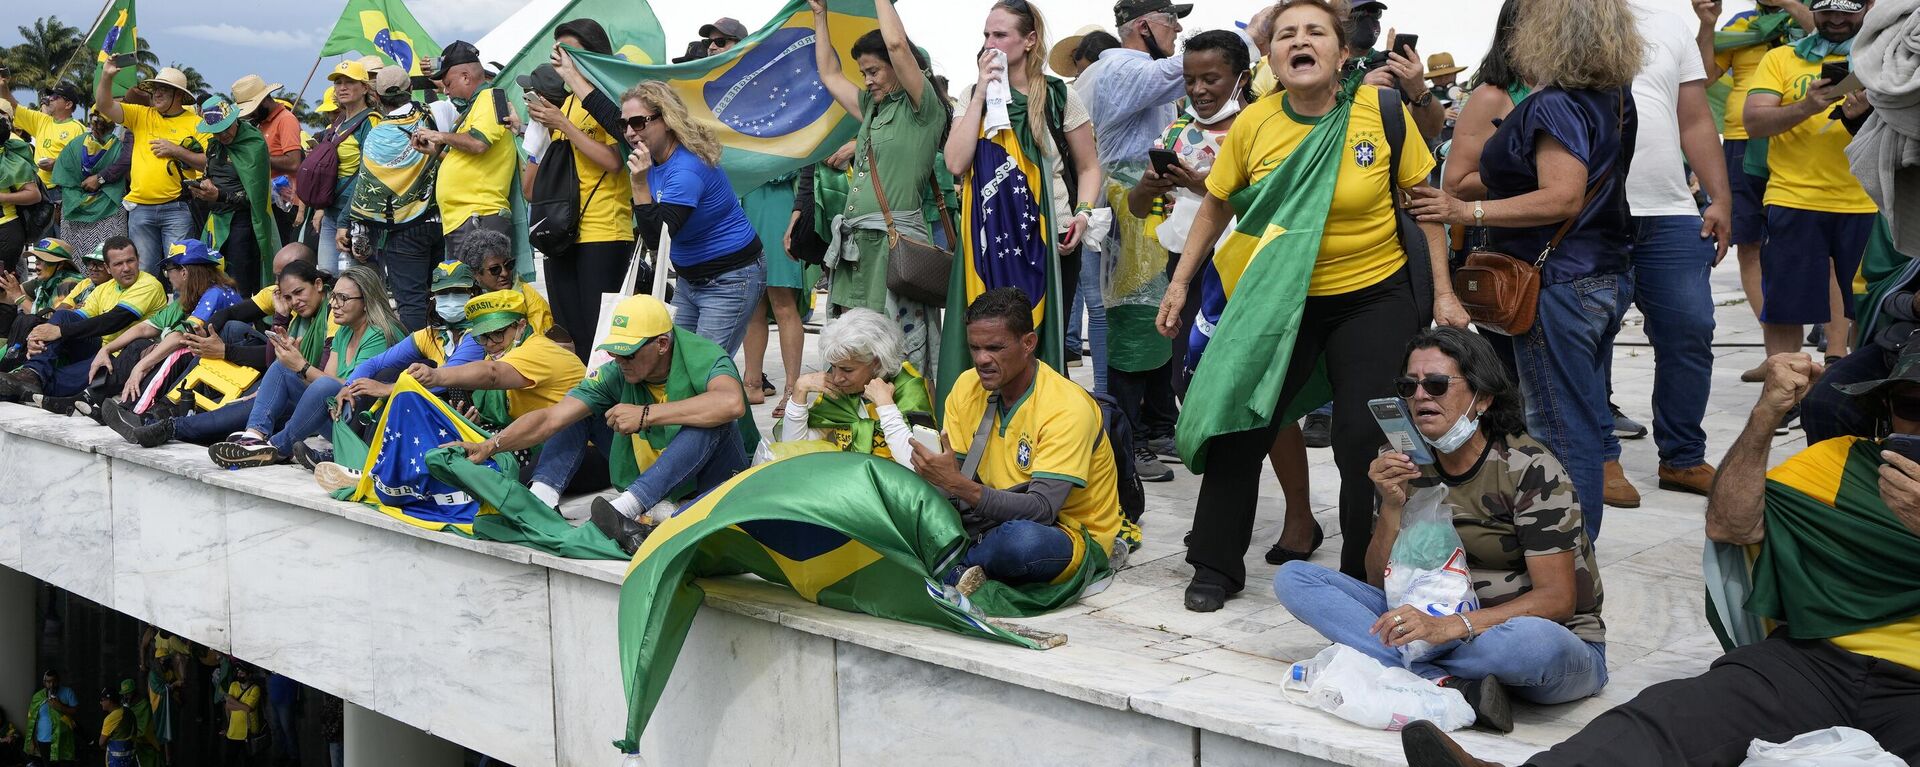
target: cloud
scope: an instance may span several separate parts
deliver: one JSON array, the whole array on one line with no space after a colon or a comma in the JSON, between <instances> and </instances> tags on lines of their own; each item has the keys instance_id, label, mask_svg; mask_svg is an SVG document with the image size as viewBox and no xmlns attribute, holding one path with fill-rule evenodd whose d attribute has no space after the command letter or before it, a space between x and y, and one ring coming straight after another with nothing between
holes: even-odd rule
<instances>
[{"instance_id":1,"label":"cloud","mask_svg":"<svg viewBox=\"0 0 1920 767\"><path fill-rule=\"evenodd\" d=\"M406 5L418 21L432 34L436 41L444 45L456 39L474 40L492 29L526 4L526 0L413 0Z\"/></svg>"},{"instance_id":2,"label":"cloud","mask_svg":"<svg viewBox=\"0 0 1920 767\"><path fill-rule=\"evenodd\" d=\"M301 51L316 50L323 41L322 32L314 30L293 31L285 30L264 30L226 23L213 24L197 24L174 27L166 31L188 37L235 46L278 49L285 51Z\"/></svg>"}]
</instances>

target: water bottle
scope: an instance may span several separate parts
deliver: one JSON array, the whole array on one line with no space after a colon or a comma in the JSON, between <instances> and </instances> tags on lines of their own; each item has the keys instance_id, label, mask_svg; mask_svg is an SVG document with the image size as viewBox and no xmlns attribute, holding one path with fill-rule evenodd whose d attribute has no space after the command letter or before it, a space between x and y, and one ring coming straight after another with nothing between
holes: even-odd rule
<instances>
[{"instance_id":1,"label":"water bottle","mask_svg":"<svg viewBox=\"0 0 1920 767\"><path fill-rule=\"evenodd\" d=\"M1282 689L1295 691L1304 693L1310 691L1315 678L1326 666L1328 662L1324 654L1294 663L1290 668L1287 677L1283 682Z\"/></svg>"}]
</instances>

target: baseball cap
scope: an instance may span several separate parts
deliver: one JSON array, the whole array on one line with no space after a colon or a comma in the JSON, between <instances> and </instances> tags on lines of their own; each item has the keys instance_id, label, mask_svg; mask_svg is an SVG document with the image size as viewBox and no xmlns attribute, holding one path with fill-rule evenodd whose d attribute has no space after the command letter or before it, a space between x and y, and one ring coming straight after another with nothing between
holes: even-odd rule
<instances>
[{"instance_id":1,"label":"baseball cap","mask_svg":"<svg viewBox=\"0 0 1920 767\"><path fill-rule=\"evenodd\" d=\"M73 84L63 82L46 89L45 94L48 96L61 98L75 104L83 103L79 90Z\"/></svg>"},{"instance_id":2,"label":"baseball cap","mask_svg":"<svg viewBox=\"0 0 1920 767\"><path fill-rule=\"evenodd\" d=\"M315 109L316 112L323 113L330 113L338 110L338 103L335 98L332 87L329 87L323 90L323 96L321 102Z\"/></svg>"},{"instance_id":3,"label":"baseball cap","mask_svg":"<svg viewBox=\"0 0 1920 767\"><path fill-rule=\"evenodd\" d=\"M469 333L476 336L494 332L525 318L527 314L527 306L524 294L516 290L500 290L474 297L466 303L466 312L469 323Z\"/></svg>"},{"instance_id":4,"label":"baseball cap","mask_svg":"<svg viewBox=\"0 0 1920 767\"><path fill-rule=\"evenodd\" d=\"M516 80L523 89L537 93L549 102L558 105L566 100L568 92L565 82L551 63L543 63L528 74L519 76Z\"/></svg>"},{"instance_id":5,"label":"baseball cap","mask_svg":"<svg viewBox=\"0 0 1920 767\"><path fill-rule=\"evenodd\" d=\"M1123 25L1147 15L1162 12L1169 13L1178 18L1184 18L1190 14L1194 6L1190 4L1176 4L1166 0L1118 0L1114 6L1116 26Z\"/></svg>"},{"instance_id":6,"label":"baseball cap","mask_svg":"<svg viewBox=\"0 0 1920 767\"><path fill-rule=\"evenodd\" d=\"M674 326L665 305L650 295L642 294L629 297L618 304L609 320L607 338L597 348L615 355L625 356L635 353L641 346L654 338L672 331Z\"/></svg>"},{"instance_id":7,"label":"baseball cap","mask_svg":"<svg viewBox=\"0 0 1920 767\"><path fill-rule=\"evenodd\" d=\"M82 261L90 261L104 264L107 259L104 250L104 243L97 244L91 251L81 255ZM0 103L6 103L1 100Z\"/></svg>"},{"instance_id":8,"label":"baseball cap","mask_svg":"<svg viewBox=\"0 0 1920 767\"><path fill-rule=\"evenodd\" d=\"M740 21L730 17L723 17L710 24L703 25L697 34L702 37L710 37L716 33L738 40L745 39L750 33Z\"/></svg>"},{"instance_id":9,"label":"baseball cap","mask_svg":"<svg viewBox=\"0 0 1920 767\"><path fill-rule=\"evenodd\" d=\"M374 76L373 87L376 94L382 96L387 96L411 90L411 79L406 70L396 67L381 67Z\"/></svg>"},{"instance_id":10,"label":"baseball cap","mask_svg":"<svg viewBox=\"0 0 1920 767\"><path fill-rule=\"evenodd\" d=\"M217 269L223 267L223 257L200 240L190 238L176 242L169 246L167 258L161 263L163 267L198 265L210 265Z\"/></svg>"},{"instance_id":11,"label":"baseball cap","mask_svg":"<svg viewBox=\"0 0 1920 767\"><path fill-rule=\"evenodd\" d=\"M194 128L198 133L216 134L228 129L239 119L241 112L227 96L213 95L202 102L199 109L202 122Z\"/></svg>"},{"instance_id":12,"label":"baseball cap","mask_svg":"<svg viewBox=\"0 0 1920 767\"><path fill-rule=\"evenodd\" d=\"M437 265L434 270L430 286L430 293L437 293L450 290L463 289L474 289L476 285L470 268L461 261L448 261Z\"/></svg>"},{"instance_id":13,"label":"baseball cap","mask_svg":"<svg viewBox=\"0 0 1920 767\"><path fill-rule=\"evenodd\" d=\"M456 41L443 49L441 57L436 62L436 71L431 75L431 79L443 79L452 68L460 65L480 62L479 51L473 44L465 41Z\"/></svg>"},{"instance_id":14,"label":"baseball cap","mask_svg":"<svg viewBox=\"0 0 1920 767\"><path fill-rule=\"evenodd\" d=\"M1356 13L1365 10L1371 10L1382 11L1387 10L1388 6L1380 0L1355 0L1350 7L1350 13Z\"/></svg>"},{"instance_id":15,"label":"baseball cap","mask_svg":"<svg viewBox=\"0 0 1920 767\"><path fill-rule=\"evenodd\" d=\"M365 84L371 82L371 76L366 66L358 61L341 61L328 76L328 81L337 82L343 79L355 81Z\"/></svg>"},{"instance_id":16,"label":"baseball cap","mask_svg":"<svg viewBox=\"0 0 1920 767\"><path fill-rule=\"evenodd\" d=\"M44 238L27 247L27 252L44 261L72 261L70 246L64 240L57 238Z\"/></svg>"},{"instance_id":17,"label":"baseball cap","mask_svg":"<svg viewBox=\"0 0 1920 767\"><path fill-rule=\"evenodd\" d=\"M1810 11L1817 12L1857 13L1864 9L1865 5L1857 0L1815 0L1809 6Z\"/></svg>"},{"instance_id":18,"label":"baseball cap","mask_svg":"<svg viewBox=\"0 0 1920 767\"><path fill-rule=\"evenodd\" d=\"M241 114L246 115L254 114L272 94L282 89L283 85L279 83L268 84L259 75L250 74L241 78L234 83L231 90L232 97Z\"/></svg>"}]
</instances>

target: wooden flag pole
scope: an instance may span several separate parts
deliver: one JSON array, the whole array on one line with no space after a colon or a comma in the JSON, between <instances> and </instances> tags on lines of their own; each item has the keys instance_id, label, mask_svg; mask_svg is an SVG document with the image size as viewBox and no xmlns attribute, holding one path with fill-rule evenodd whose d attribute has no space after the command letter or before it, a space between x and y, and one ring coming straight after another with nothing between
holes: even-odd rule
<instances>
[{"instance_id":1,"label":"wooden flag pole","mask_svg":"<svg viewBox=\"0 0 1920 767\"><path fill-rule=\"evenodd\" d=\"M304 93L306 89L310 84L313 77L324 56L318 56L305 79L297 95L298 100L304 100Z\"/></svg>"},{"instance_id":2,"label":"wooden flag pole","mask_svg":"<svg viewBox=\"0 0 1920 767\"><path fill-rule=\"evenodd\" d=\"M97 30L99 25L112 5L113 0L106 0L97 14L96 19L89 28L81 46L72 53L55 74L49 87L59 84L75 58L84 52L93 53L86 44L86 40L90 39Z\"/></svg>"}]
</instances>

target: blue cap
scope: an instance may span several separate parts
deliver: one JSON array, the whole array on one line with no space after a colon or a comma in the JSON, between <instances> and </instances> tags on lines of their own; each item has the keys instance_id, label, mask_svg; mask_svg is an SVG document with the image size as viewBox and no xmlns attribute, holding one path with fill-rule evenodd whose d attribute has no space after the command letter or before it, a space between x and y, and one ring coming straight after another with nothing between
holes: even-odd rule
<instances>
[{"instance_id":1,"label":"blue cap","mask_svg":"<svg viewBox=\"0 0 1920 767\"><path fill-rule=\"evenodd\" d=\"M224 259L218 252L209 248L202 242L196 239L187 239L176 242L169 247L167 257L162 264L163 268L170 268L174 266L186 266L198 264L212 266L220 270L224 265Z\"/></svg>"},{"instance_id":2,"label":"blue cap","mask_svg":"<svg viewBox=\"0 0 1920 767\"><path fill-rule=\"evenodd\" d=\"M216 134L224 131L233 125L240 117L239 109L226 96L212 95L200 104L199 111L202 121L195 129L198 133Z\"/></svg>"}]
</instances>

